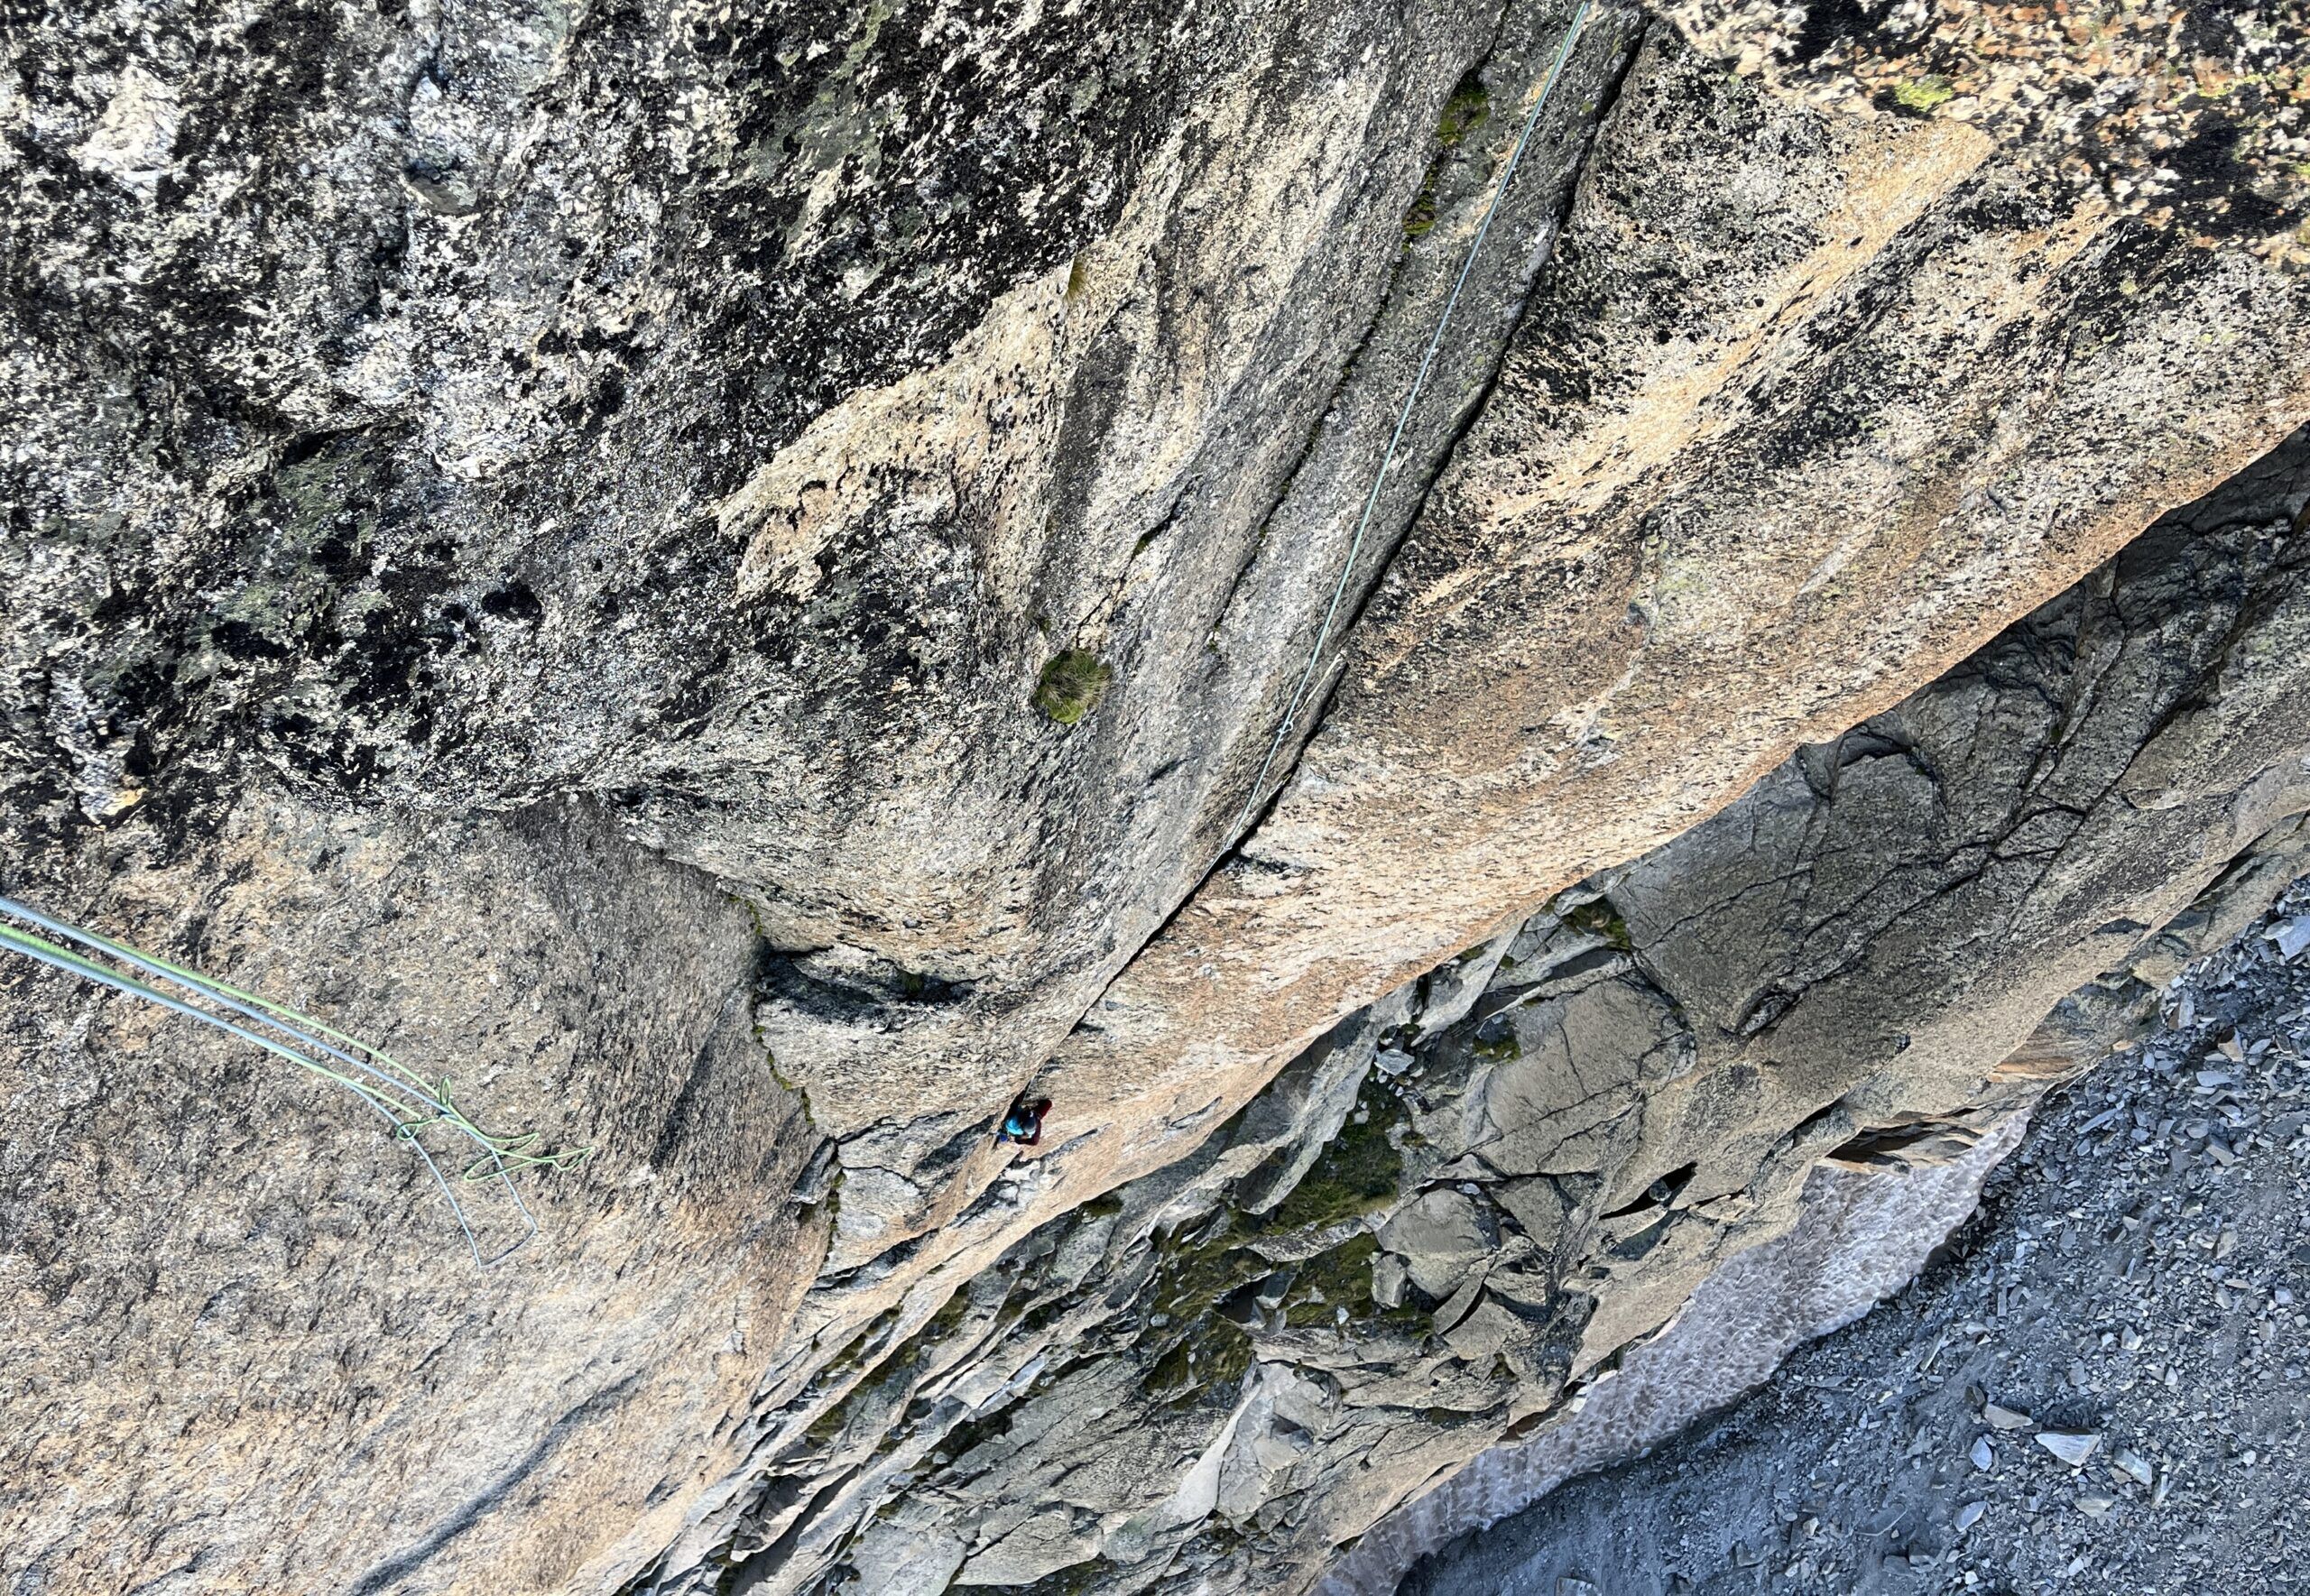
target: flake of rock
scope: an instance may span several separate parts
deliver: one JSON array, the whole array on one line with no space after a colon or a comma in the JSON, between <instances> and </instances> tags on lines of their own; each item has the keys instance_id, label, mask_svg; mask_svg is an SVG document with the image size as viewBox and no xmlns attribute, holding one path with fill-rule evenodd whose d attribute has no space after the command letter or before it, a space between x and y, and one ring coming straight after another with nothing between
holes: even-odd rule
<instances>
[{"instance_id":1,"label":"flake of rock","mask_svg":"<svg viewBox=\"0 0 2310 1596\"><path fill-rule=\"evenodd\" d=\"M1994 1465L1994 1452L1987 1437L1976 1438L1970 1452L1970 1460L1976 1470L1987 1471Z\"/></svg>"},{"instance_id":2,"label":"flake of rock","mask_svg":"<svg viewBox=\"0 0 2310 1596\"><path fill-rule=\"evenodd\" d=\"M1454 1191L1437 1190L1426 1193L1395 1214L1379 1234L1381 1245L1390 1252L1402 1256L1412 1282L1432 1297L1449 1297L1459 1289L1470 1268L1489 1254L1492 1243L1471 1199Z\"/></svg>"},{"instance_id":3,"label":"flake of rock","mask_svg":"<svg viewBox=\"0 0 2310 1596\"><path fill-rule=\"evenodd\" d=\"M2310 947L2310 915L2304 915L2270 927L2264 934L2265 937L2277 946L2281 958L2289 962Z\"/></svg>"},{"instance_id":4,"label":"flake of rock","mask_svg":"<svg viewBox=\"0 0 2310 1596\"><path fill-rule=\"evenodd\" d=\"M1959 1510L1954 1522L1954 1529L1961 1534L1970 1530L1987 1512L1987 1503L1976 1499L1966 1504Z\"/></svg>"},{"instance_id":5,"label":"flake of rock","mask_svg":"<svg viewBox=\"0 0 2310 1596\"><path fill-rule=\"evenodd\" d=\"M2027 1413L2010 1409L1991 1402L1984 1404L1982 1413L1983 1419L1991 1428L2001 1431L2010 1431L2028 1428L2034 1423Z\"/></svg>"},{"instance_id":6,"label":"flake of rock","mask_svg":"<svg viewBox=\"0 0 2310 1596\"><path fill-rule=\"evenodd\" d=\"M2090 1493L2081 1495L2074 1499L2076 1507L2090 1518L2098 1519L2110 1511L2116 1504L2115 1499L2105 1495Z\"/></svg>"},{"instance_id":7,"label":"flake of rock","mask_svg":"<svg viewBox=\"0 0 2310 1596\"><path fill-rule=\"evenodd\" d=\"M1558 1578L1555 1586L1556 1596L1603 1596L1600 1587L1587 1580L1575 1576L1566 1575Z\"/></svg>"},{"instance_id":8,"label":"flake of rock","mask_svg":"<svg viewBox=\"0 0 2310 1596\"><path fill-rule=\"evenodd\" d=\"M2035 1437L2039 1444L2070 1467L2082 1467L2098 1445L2099 1435L2050 1431L2039 1431Z\"/></svg>"},{"instance_id":9,"label":"flake of rock","mask_svg":"<svg viewBox=\"0 0 2310 1596\"><path fill-rule=\"evenodd\" d=\"M2154 1470L2151 1464L2130 1449L2121 1449L2113 1455L2112 1462L2114 1469L2144 1486L2153 1484Z\"/></svg>"}]
</instances>

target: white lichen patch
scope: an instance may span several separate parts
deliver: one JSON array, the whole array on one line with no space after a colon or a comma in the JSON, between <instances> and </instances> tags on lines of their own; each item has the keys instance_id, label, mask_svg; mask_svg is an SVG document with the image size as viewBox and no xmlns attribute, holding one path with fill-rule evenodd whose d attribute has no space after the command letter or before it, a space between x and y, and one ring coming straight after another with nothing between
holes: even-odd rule
<instances>
[{"instance_id":1,"label":"white lichen patch","mask_svg":"<svg viewBox=\"0 0 2310 1596\"><path fill-rule=\"evenodd\" d=\"M134 63L122 71L114 94L89 136L75 149L75 157L84 169L108 176L149 198L167 170L181 114L174 88Z\"/></svg>"}]
</instances>

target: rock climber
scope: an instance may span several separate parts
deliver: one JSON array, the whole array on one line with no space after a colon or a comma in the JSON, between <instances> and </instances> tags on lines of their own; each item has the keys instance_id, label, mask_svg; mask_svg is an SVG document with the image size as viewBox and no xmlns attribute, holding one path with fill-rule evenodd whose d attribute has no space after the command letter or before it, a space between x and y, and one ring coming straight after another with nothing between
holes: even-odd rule
<instances>
[{"instance_id":1,"label":"rock climber","mask_svg":"<svg viewBox=\"0 0 2310 1596\"><path fill-rule=\"evenodd\" d=\"M1009 1143L1027 1147L1039 1146L1044 1116L1051 1106L1049 1100L1041 1098L1030 1099L1022 1094L1013 1102L1004 1117L996 1136L997 1143Z\"/></svg>"}]
</instances>

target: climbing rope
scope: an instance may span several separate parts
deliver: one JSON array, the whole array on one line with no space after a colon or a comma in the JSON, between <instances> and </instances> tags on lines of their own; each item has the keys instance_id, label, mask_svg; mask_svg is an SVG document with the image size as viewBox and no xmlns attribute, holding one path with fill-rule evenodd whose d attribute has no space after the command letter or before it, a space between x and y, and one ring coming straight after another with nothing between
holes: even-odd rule
<instances>
[{"instance_id":1,"label":"climbing rope","mask_svg":"<svg viewBox=\"0 0 2310 1596\"><path fill-rule=\"evenodd\" d=\"M1317 638L1230 835L1231 844L1240 841L1260 801L1270 770L1301 708L1344 598L1386 481L1428 379L1455 309L1526 150L1587 23L1594 0L1582 0L1574 12L1538 95L1526 117L1424 353L1363 505Z\"/></svg>"},{"instance_id":2,"label":"climbing rope","mask_svg":"<svg viewBox=\"0 0 2310 1596\"><path fill-rule=\"evenodd\" d=\"M453 1102L449 1079L430 1083L375 1047L290 1009L89 931L53 918L14 900L0 897L0 913L61 938L57 942L0 919L0 946L211 1026L353 1092L389 1122L393 1137L413 1149L447 1197L477 1264L485 1268L505 1259L536 1236L539 1226L511 1176L519 1168L571 1168L591 1154L590 1147L542 1150L536 1130L508 1136L485 1131ZM504 1250L485 1256L475 1226L451 1182L417 1133L437 1124L465 1137L478 1151L460 1174L459 1184L500 1181L520 1213L525 1233Z\"/></svg>"}]
</instances>

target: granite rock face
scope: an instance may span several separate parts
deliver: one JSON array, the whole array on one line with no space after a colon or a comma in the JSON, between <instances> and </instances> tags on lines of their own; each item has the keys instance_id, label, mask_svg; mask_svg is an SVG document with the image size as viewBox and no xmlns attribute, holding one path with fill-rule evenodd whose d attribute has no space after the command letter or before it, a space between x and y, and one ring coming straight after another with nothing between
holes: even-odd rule
<instances>
[{"instance_id":1,"label":"granite rock face","mask_svg":"<svg viewBox=\"0 0 2310 1596\"><path fill-rule=\"evenodd\" d=\"M527 1180L541 1240L479 1276L419 1164L309 1082L60 977L4 970L9 1466L0 1494L0 1570L28 1590L615 1591L1040 1584L1306 1586L1339 1546L1660 1325L1723 1261L1788 1230L1820 1159L1929 1159L1983 1133L2128 1022L2138 944L2230 917L2283 869L2223 870L2302 807L2297 509L2310 304L2278 254L2047 182L2009 127L1788 97L1790 70L1742 78L1634 10L1364 6L326 5L183 2L24 18L0 78L0 339L12 395L0 573L0 890L324 1015L457 1086L480 1117L596 1149L583 1170ZM1003 1105L1034 1084L1058 1105L1031 1158L993 1145ZM2259 124L2229 191L2283 210Z\"/></svg>"},{"instance_id":2,"label":"granite rock face","mask_svg":"<svg viewBox=\"0 0 2310 1596\"><path fill-rule=\"evenodd\" d=\"M842 1378L800 1392L759 1455L767 1477L732 1532L740 1590L905 1590L921 1545L936 1544L963 1584L1015 1582L1030 1547L1059 1590L1307 1590L1345 1541L1357 1545L1326 1590L1385 1592L1422 1550L1520 1505L1571 1470L1615 1461L1755 1383L1793 1341L1830 1329L1901 1281L1958 1220L2043 1092L2144 1032L2176 964L2221 944L2310 866L2310 725L2301 718L2310 617L2310 435L2300 435L2209 499L2162 521L2119 557L1910 698L1825 744L1808 745L1723 813L1344 1023L1189 1158L1030 1234L917 1330L893 1319L844 1352Z\"/></svg>"},{"instance_id":3,"label":"granite rock face","mask_svg":"<svg viewBox=\"0 0 2310 1596\"><path fill-rule=\"evenodd\" d=\"M1398 1587L1409 1596L1473 1591L1548 1596L1585 1587L1646 1596L1722 1596L1755 1585L1760 1565L1792 1590L1940 1584L2021 1588L2064 1581L2151 1596L2179 1596L2216 1583L2259 1596L2293 1583L2286 1518L2260 1508L2299 1499L2305 1481L2299 1266L2305 1050L2310 1052L2310 881L2206 958L2164 979L2159 1030L2033 1113L2027 1140L1999 1174L1982 1212L1898 1301L1790 1361L1760 1395L1649 1457L1579 1481L1442 1552Z\"/></svg>"},{"instance_id":4,"label":"granite rock face","mask_svg":"<svg viewBox=\"0 0 2310 1596\"><path fill-rule=\"evenodd\" d=\"M610 1582L621 1539L642 1556L680 1527L684 1499L739 1461L715 1431L808 1287L824 1223L790 1204L812 1153L805 1105L765 1072L749 1020L754 940L745 914L699 878L632 850L610 821L578 804L411 826L273 799L245 799L199 846L167 852L133 827L85 850L46 893L104 906L110 928L302 1003L451 1075L456 1099L486 1126L593 1146L596 1179L521 1178L541 1237L497 1268L480 1270L421 1162L351 1097L231 1038L51 974L10 969L5 1006L8 1343L5 1565L17 1590L402 1590L492 1575L539 1591ZM519 1214L501 1194L476 1187L467 1204L489 1251L521 1240ZM430 1132L430 1150L447 1161L459 1144Z\"/></svg>"},{"instance_id":5,"label":"granite rock face","mask_svg":"<svg viewBox=\"0 0 2310 1596\"><path fill-rule=\"evenodd\" d=\"M2157 6L2124 4L2093 13L1992 4L1865 0L1846 6L1816 2L1770 7L1748 0L1687 0L1669 9L1694 40L1824 106L1931 115L1990 130L2019 147L2039 177L2073 191L2095 190L2125 213L2176 221L2195 234L2241 242L2265 258L2310 264L2310 243L2296 229L2309 173L2283 156L2301 137L2305 62L2291 42L2304 18L2291 0Z\"/></svg>"},{"instance_id":6,"label":"granite rock face","mask_svg":"<svg viewBox=\"0 0 2310 1596\"><path fill-rule=\"evenodd\" d=\"M1192 1112L1217 1081L1253 1081L1335 1021L1584 877L1687 830L1790 753L1897 701L2139 535L2146 510L2190 502L2273 446L2299 415L2300 281L2091 209L2049 209L1985 136L1930 122L1834 123L1769 99L1657 37L1632 70L1497 386L1356 627L1324 724L1266 823L1113 984L1058 1057L1067 1078L1103 1088L1102 1113L1131 1121Z\"/></svg>"}]
</instances>

